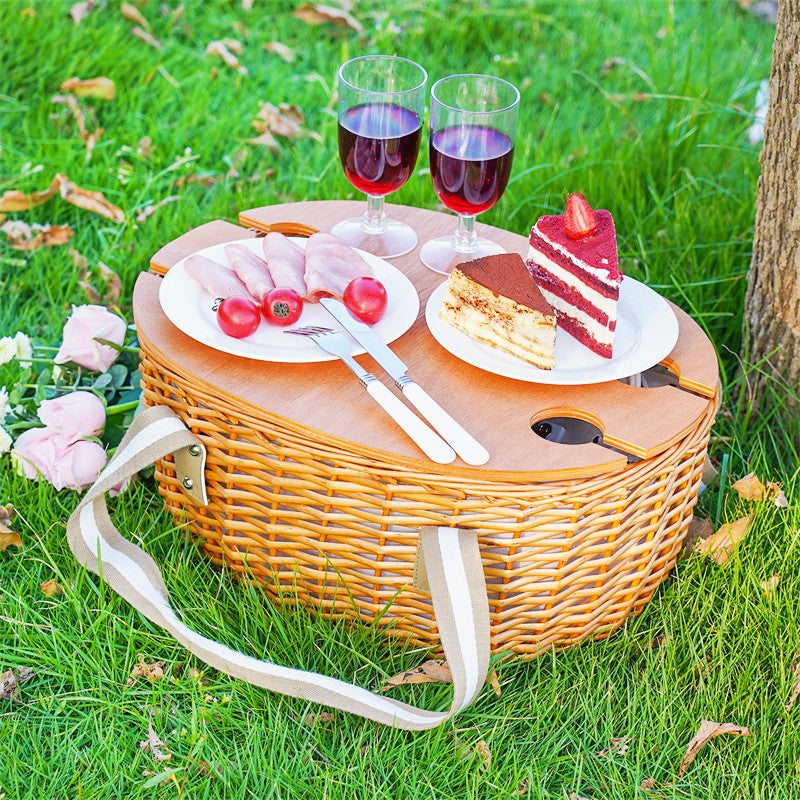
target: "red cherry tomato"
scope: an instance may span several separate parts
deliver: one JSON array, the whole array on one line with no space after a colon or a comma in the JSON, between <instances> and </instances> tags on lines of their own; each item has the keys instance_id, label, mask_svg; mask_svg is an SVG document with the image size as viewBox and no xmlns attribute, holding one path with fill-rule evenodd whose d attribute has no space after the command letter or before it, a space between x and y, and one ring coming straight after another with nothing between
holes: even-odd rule
<instances>
[{"instance_id":1,"label":"red cherry tomato","mask_svg":"<svg viewBox=\"0 0 800 800\"><path fill-rule=\"evenodd\" d=\"M269 323L280 326L287 326L297 321L302 314L303 306L303 299L294 289L279 287L271 290L266 296L262 305L262 312L265 318Z\"/></svg>"},{"instance_id":2,"label":"red cherry tomato","mask_svg":"<svg viewBox=\"0 0 800 800\"><path fill-rule=\"evenodd\" d=\"M371 277L363 276L354 279L347 286L343 294L343 301L345 305L352 314L365 323L372 324L381 319L386 310L388 302L388 296L384 285L378 280Z\"/></svg>"},{"instance_id":3,"label":"red cherry tomato","mask_svg":"<svg viewBox=\"0 0 800 800\"><path fill-rule=\"evenodd\" d=\"M221 301L217 311L217 321L220 328L226 335L239 339L252 335L258 328L260 323L260 316L258 307L254 301L242 296L233 296Z\"/></svg>"}]
</instances>

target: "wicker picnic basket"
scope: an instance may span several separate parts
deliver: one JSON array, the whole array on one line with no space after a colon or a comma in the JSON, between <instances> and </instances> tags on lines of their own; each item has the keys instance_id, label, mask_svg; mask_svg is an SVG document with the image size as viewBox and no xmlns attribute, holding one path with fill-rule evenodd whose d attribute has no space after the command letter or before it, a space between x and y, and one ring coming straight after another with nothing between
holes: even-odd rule
<instances>
[{"instance_id":1,"label":"wicker picnic basket","mask_svg":"<svg viewBox=\"0 0 800 800\"><path fill-rule=\"evenodd\" d=\"M257 578L272 598L299 603L325 614L351 617L421 645L438 646L438 632L427 591L415 582L420 526L452 526L477 531L489 599L491 650L527 656L614 632L630 615L639 613L674 566L696 499L718 396L705 399L705 408L682 437L651 457L631 460L615 471L542 481L535 472L525 475L476 469L457 474L422 460L413 465L384 451L343 444L341 438L306 429L269 410L233 405L223 392L162 353L146 336L140 336L144 403L171 408L207 448L205 480L209 501L205 507L188 499L170 457L155 468L160 491L177 520L187 521L210 559L245 578ZM281 226L283 232L307 236L313 229L305 225Z\"/></svg>"}]
</instances>

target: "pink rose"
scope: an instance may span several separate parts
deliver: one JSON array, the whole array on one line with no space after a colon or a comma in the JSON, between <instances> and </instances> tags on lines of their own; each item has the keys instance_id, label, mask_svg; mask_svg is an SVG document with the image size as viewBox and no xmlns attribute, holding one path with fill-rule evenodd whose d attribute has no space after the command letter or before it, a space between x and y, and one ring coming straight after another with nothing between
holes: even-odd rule
<instances>
[{"instance_id":1,"label":"pink rose","mask_svg":"<svg viewBox=\"0 0 800 800\"><path fill-rule=\"evenodd\" d=\"M43 400L37 412L39 419L51 430L60 435L62 445L71 444L86 437L98 435L103 429L105 422L105 406L96 394L86 391L77 391L51 400Z\"/></svg>"},{"instance_id":2,"label":"pink rose","mask_svg":"<svg viewBox=\"0 0 800 800\"><path fill-rule=\"evenodd\" d=\"M95 442L80 440L66 447L52 465L52 484L58 490L65 488L81 491L91 485L96 479L106 463L106 453L103 447Z\"/></svg>"},{"instance_id":3,"label":"pink rose","mask_svg":"<svg viewBox=\"0 0 800 800\"><path fill-rule=\"evenodd\" d=\"M39 479L41 476L52 483L51 465L57 460L64 448L60 442L58 434L54 431L46 427L26 430L17 438L11 452L12 459L17 466L18 470L29 479Z\"/></svg>"},{"instance_id":4,"label":"pink rose","mask_svg":"<svg viewBox=\"0 0 800 800\"><path fill-rule=\"evenodd\" d=\"M74 306L71 315L64 326L62 345L54 360L56 364L71 361L89 370L105 372L117 358L119 354L117 350L95 340L101 338L122 345L127 327L124 320L108 311L104 306L98 305Z\"/></svg>"}]
</instances>

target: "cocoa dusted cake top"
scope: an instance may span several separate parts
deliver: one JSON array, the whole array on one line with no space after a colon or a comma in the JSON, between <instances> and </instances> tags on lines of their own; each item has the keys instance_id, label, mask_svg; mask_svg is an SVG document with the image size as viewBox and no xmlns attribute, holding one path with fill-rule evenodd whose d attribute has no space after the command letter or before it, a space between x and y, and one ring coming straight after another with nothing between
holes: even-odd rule
<instances>
[{"instance_id":1,"label":"cocoa dusted cake top","mask_svg":"<svg viewBox=\"0 0 800 800\"><path fill-rule=\"evenodd\" d=\"M515 253L505 253L489 256L462 263L456 267L471 280L498 294L546 315L553 315L553 310L542 295L525 263L520 255Z\"/></svg>"}]
</instances>

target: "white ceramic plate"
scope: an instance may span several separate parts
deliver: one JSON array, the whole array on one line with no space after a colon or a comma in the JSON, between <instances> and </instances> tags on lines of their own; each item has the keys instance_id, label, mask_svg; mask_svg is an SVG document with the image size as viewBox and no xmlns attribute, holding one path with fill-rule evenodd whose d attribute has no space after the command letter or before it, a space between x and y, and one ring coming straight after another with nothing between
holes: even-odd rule
<instances>
[{"instance_id":1,"label":"white ceramic plate","mask_svg":"<svg viewBox=\"0 0 800 800\"><path fill-rule=\"evenodd\" d=\"M558 327L555 348L555 367L551 370L543 370L502 351L474 340L442 320L438 316L447 283L439 286L431 295L426 307L426 321L433 336L443 347L463 361L492 373L529 382L559 385L576 385L598 383L627 377L643 371L663 360L672 350L678 338L678 321L665 299L645 285L629 277L624 277L621 286L612 359L605 359L595 354L562 329Z\"/></svg>"},{"instance_id":2,"label":"white ceramic plate","mask_svg":"<svg viewBox=\"0 0 800 800\"><path fill-rule=\"evenodd\" d=\"M230 354L265 361L301 363L335 360L335 357L323 352L307 337L285 334L285 331L308 325L316 325L341 330L341 326L317 303L305 303L302 315L297 322L285 328L272 325L263 320L255 333L244 339L236 339L228 336L219 329L213 307L214 298L185 273L184 259L175 264L162 280L159 292L159 300L166 315L173 324L193 339L217 350ZM419 313L419 297L411 281L395 267L384 260L363 251L358 251L373 269L375 277L384 284L388 295L388 306L383 318L372 326L374 331L387 344L397 339L411 327ZM227 242L203 249L196 252L223 265L229 265L223 251ZM250 238L235 242L248 247L259 256L263 256L262 238ZM295 242L303 249L307 240L303 238L294 238ZM354 343L354 355L366 352Z\"/></svg>"}]
</instances>

